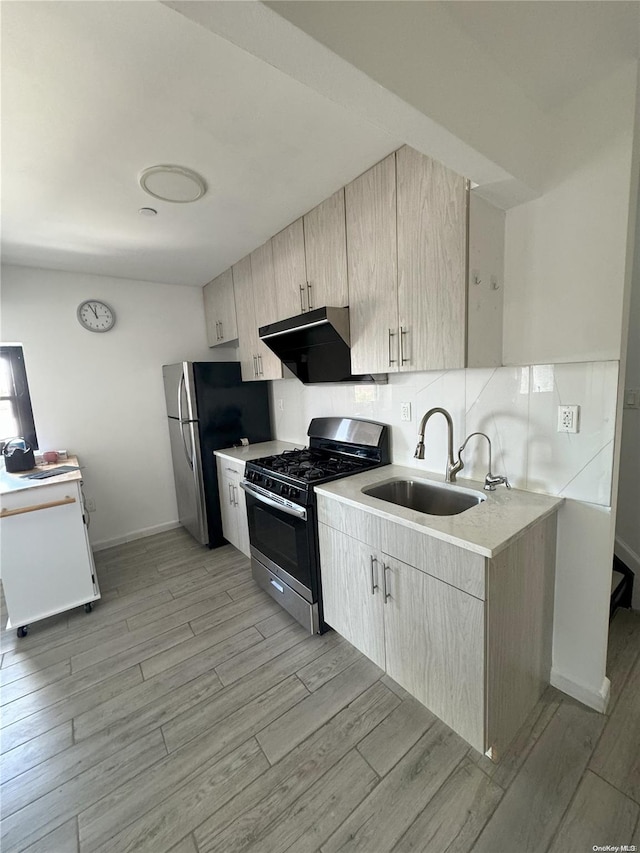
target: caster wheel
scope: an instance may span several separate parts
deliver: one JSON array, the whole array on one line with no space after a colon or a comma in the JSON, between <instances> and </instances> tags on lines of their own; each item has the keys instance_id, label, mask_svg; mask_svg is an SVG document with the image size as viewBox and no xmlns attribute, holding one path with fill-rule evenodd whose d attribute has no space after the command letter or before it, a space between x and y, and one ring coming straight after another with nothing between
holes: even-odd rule
<instances>
[{"instance_id":1,"label":"caster wheel","mask_svg":"<svg viewBox=\"0 0 640 853\"><path fill-rule=\"evenodd\" d=\"M84 609L87 614L92 612L93 608L93 604L89 602L84 605Z\"/></svg>"},{"instance_id":2,"label":"caster wheel","mask_svg":"<svg viewBox=\"0 0 640 853\"><path fill-rule=\"evenodd\" d=\"M28 626L22 626L17 629L17 637L20 638L24 638L28 633Z\"/></svg>"}]
</instances>

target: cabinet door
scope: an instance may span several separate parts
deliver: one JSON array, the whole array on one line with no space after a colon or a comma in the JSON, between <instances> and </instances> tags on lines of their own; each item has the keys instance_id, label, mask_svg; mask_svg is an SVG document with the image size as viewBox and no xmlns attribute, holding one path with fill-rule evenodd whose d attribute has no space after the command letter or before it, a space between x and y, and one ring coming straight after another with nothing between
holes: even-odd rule
<instances>
[{"instance_id":1,"label":"cabinet door","mask_svg":"<svg viewBox=\"0 0 640 853\"><path fill-rule=\"evenodd\" d=\"M381 668L385 667L384 626L382 609L381 578L382 565L372 548L321 523L319 523L319 535L322 593L325 621Z\"/></svg>"},{"instance_id":2,"label":"cabinet door","mask_svg":"<svg viewBox=\"0 0 640 853\"><path fill-rule=\"evenodd\" d=\"M352 370L354 374L392 372L398 369L397 255L396 234L396 195L395 156L393 153L346 187L346 219Z\"/></svg>"},{"instance_id":3,"label":"cabinet door","mask_svg":"<svg viewBox=\"0 0 640 853\"><path fill-rule=\"evenodd\" d=\"M386 670L390 676L480 751L484 752L484 665L485 653L484 630L484 602L397 560L384 556L385 569L382 584L388 596L384 610L386 657Z\"/></svg>"},{"instance_id":4,"label":"cabinet door","mask_svg":"<svg viewBox=\"0 0 640 853\"><path fill-rule=\"evenodd\" d=\"M245 495L239 484L242 477L239 477L234 484L235 492L234 492L236 508L238 540L236 546L245 556L250 557L250 546L248 522Z\"/></svg>"},{"instance_id":5,"label":"cabinet door","mask_svg":"<svg viewBox=\"0 0 640 853\"><path fill-rule=\"evenodd\" d=\"M237 521L233 491L233 482L232 478L224 469L224 459L217 458L216 462L217 467L219 490L219 497L223 534L225 538L236 547L238 538Z\"/></svg>"},{"instance_id":6,"label":"cabinet door","mask_svg":"<svg viewBox=\"0 0 640 853\"><path fill-rule=\"evenodd\" d=\"M400 369L409 371L460 368L465 367L466 324L467 183L465 179L425 155L405 146L397 152L398 307L401 338Z\"/></svg>"},{"instance_id":7,"label":"cabinet door","mask_svg":"<svg viewBox=\"0 0 640 853\"><path fill-rule=\"evenodd\" d=\"M247 256L232 267L234 292L238 331L239 353L243 381L251 381L258 378L257 369L257 350L258 346L256 321L253 294L251 264L250 257Z\"/></svg>"},{"instance_id":8,"label":"cabinet door","mask_svg":"<svg viewBox=\"0 0 640 853\"><path fill-rule=\"evenodd\" d=\"M258 379L262 380L282 378L282 364L279 358L264 344L259 340L258 331L259 327L273 322L277 319L278 307L277 309L272 249L271 240L250 254L256 324L255 331L256 348L255 352L258 362Z\"/></svg>"},{"instance_id":9,"label":"cabinet door","mask_svg":"<svg viewBox=\"0 0 640 853\"><path fill-rule=\"evenodd\" d=\"M307 311L307 280L305 259L304 236L302 219L299 219L272 238L273 260L278 319L285 319Z\"/></svg>"},{"instance_id":10,"label":"cabinet door","mask_svg":"<svg viewBox=\"0 0 640 853\"><path fill-rule=\"evenodd\" d=\"M238 337L234 296L232 272L230 268L203 288L203 293L208 342L210 347L233 340Z\"/></svg>"},{"instance_id":11,"label":"cabinet door","mask_svg":"<svg viewBox=\"0 0 640 853\"><path fill-rule=\"evenodd\" d=\"M326 306L339 307L348 305L347 263L344 190L341 189L304 216L304 240L308 288L307 289L307 305L309 310Z\"/></svg>"}]
</instances>

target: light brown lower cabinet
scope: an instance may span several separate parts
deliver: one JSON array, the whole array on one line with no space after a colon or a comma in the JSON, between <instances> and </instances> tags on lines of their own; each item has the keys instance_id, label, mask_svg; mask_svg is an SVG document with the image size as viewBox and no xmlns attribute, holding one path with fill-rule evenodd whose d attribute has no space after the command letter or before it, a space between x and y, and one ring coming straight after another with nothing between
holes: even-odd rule
<instances>
[{"instance_id":1,"label":"light brown lower cabinet","mask_svg":"<svg viewBox=\"0 0 640 853\"><path fill-rule=\"evenodd\" d=\"M379 547L402 541L402 526L383 519L349 529L367 531L375 543L364 542L323 522L319 524L321 574L325 621L478 750L498 761L548 683L550 664L556 514L538 522L492 560L421 534L420 569L406 563ZM466 556L472 569L483 574L479 597L454 586ZM320 498L320 518L340 518L339 503ZM451 567L450 583L444 579Z\"/></svg>"}]
</instances>

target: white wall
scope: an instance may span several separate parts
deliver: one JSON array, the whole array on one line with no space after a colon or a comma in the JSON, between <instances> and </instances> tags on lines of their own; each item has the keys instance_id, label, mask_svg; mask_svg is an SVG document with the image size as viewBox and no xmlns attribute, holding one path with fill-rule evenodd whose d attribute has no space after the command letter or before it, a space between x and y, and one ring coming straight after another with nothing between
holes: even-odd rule
<instances>
[{"instance_id":1,"label":"white wall","mask_svg":"<svg viewBox=\"0 0 640 853\"><path fill-rule=\"evenodd\" d=\"M505 286L503 360L504 364L523 364L620 359L630 195L638 189L631 182L634 139L634 122L637 99L637 63L627 66L591 90L576 98L563 113L564 130L558 148L555 185L540 198L506 212Z\"/></svg>"},{"instance_id":2,"label":"white wall","mask_svg":"<svg viewBox=\"0 0 640 853\"><path fill-rule=\"evenodd\" d=\"M184 360L217 360L235 357L235 350L209 350L206 341L201 289L23 267L2 267L1 340L22 342L40 449L65 448L78 456L83 467L84 494L95 499L96 511L91 515L90 540L95 544L120 542L143 531L151 532L176 523L177 515L161 370L163 364ZM118 318L113 331L96 335L81 328L76 318L76 307L84 298L104 298L115 310Z\"/></svg>"}]
</instances>

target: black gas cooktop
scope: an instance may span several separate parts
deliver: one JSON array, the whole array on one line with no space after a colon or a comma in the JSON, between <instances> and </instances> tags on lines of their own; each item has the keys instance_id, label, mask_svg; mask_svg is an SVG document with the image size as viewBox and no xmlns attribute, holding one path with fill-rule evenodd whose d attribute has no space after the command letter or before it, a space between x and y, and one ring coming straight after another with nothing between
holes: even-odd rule
<instances>
[{"instance_id":1,"label":"black gas cooktop","mask_svg":"<svg viewBox=\"0 0 640 853\"><path fill-rule=\"evenodd\" d=\"M311 448L286 451L277 455L252 460L252 467L278 475L283 475L291 479L298 480L307 484L315 484L338 475L344 475L358 472L371 464L367 460L335 455L325 451Z\"/></svg>"}]
</instances>

